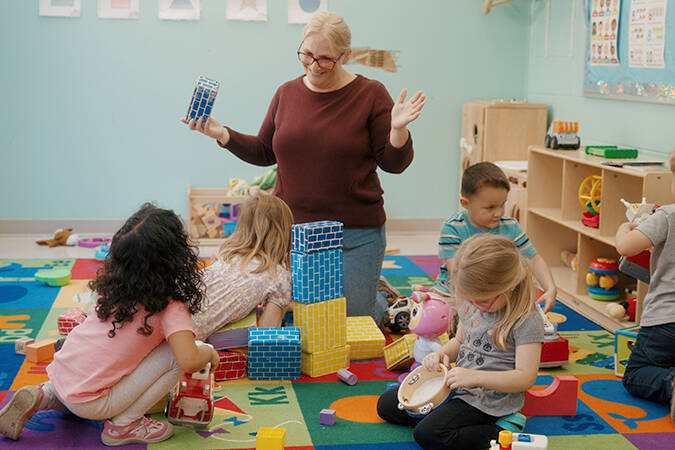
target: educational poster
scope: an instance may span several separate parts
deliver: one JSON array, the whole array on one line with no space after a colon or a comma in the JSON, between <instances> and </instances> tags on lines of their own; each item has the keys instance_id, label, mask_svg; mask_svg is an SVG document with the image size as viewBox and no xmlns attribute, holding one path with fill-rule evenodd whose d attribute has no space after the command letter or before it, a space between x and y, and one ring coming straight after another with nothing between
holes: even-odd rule
<instances>
[{"instance_id":1,"label":"educational poster","mask_svg":"<svg viewBox=\"0 0 675 450\"><path fill-rule=\"evenodd\" d=\"M200 0L159 0L159 18L167 20L200 20Z\"/></svg>"},{"instance_id":2,"label":"educational poster","mask_svg":"<svg viewBox=\"0 0 675 450\"><path fill-rule=\"evenodd\" d=\"M306 24L316 12L328 10L327 4L327 0L288 0L288 23L293 24Z\"/></svg>"},{"instance_id":3,"label":"educational poster","mask_svg":"<svg viewBox=\"0 0 675 450\"><path fill-rule=\"evenodd\" d=\"M619 65L618 44L619 27L621 4L621 0L593 0L591 12L591 46L590 51L591 65L601 65L606 66Z\"/></svg>"},{"instance_id":4,"label":"educational poster","mask_svg":"<svg viewBox=\"0 0 675 450\"><path fill-rule=\"evenodd\" d=\"M139 19L139 0L98 0L98 17L108 19Z\"/></svg>"},{"instance_id":5,"label":"educational poster","mask_svg":"<svg viewBox=\"0 0 675 450\"><path fill-rule=\"evenodd\" d=\"M46 16L71 17L81 17L81 0L39 0L39 16Z\"/></svg>"},{"instance_id":6,"label":"educational poster","mask_svg":"<svg viewBox=\"0 0 675 450\"><path fill-rule=\"evenodd\" d=\"M639 68L665 68L664 52L665 48L666 22L666 12L667 0L632 0L630 12L629 47L629 66Z\"/></svg>"},{"instance_id":7,"label":"educational poster","mask_svg":"<svg viewBox=\"0 0 675 450\"><path fill-rule=\"evenodd\" d=\"M267 0L227 0L226 13L227 20L256 21L267 21Z\"/></svg>"}]
</instances>

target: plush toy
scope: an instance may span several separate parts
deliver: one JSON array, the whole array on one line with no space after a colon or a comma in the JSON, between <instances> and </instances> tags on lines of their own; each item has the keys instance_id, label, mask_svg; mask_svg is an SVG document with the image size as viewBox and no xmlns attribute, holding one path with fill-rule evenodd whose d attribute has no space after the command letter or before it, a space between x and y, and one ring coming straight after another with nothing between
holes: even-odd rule
<instances>
[{"instance_id":1,"label":"plush toy","mask_svg":"<svg viewBox=\"0 0 675 450\"><path fill-rule=\"evenodd\" d=\"M72 246L77 245L80 236L76 234L72 234L72 228L66 229L58 229L54 234L53 238L46 240L40 240L35 242L39 245L48 245L49 247L62 246Z\"/></svg>"},{"instance_id":2,"label":"plush toy","mask_svg":"<svg viewBox=\"0 0 675 450\"><path fill-rule=\"evenodd\" d=\"M608 303L605 308L608 315L618 320L622 320L626 315L630 321L635 321L636 309L636 297L632 297L617 303Z\"/></svg>"}]
</instances>

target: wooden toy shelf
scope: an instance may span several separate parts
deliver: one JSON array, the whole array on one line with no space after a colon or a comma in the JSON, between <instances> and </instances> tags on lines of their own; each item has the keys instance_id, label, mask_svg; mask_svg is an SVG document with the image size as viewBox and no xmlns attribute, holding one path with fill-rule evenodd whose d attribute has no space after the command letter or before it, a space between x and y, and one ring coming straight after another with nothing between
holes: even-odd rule
<instances>
[{"instance_id":1,"label":"wooden toy shelf","mask_svg":"<svg viewBox=\"0 0 675 450\"><path fill-rule=\"evenodd\" d=\"M648 202L667 204L675 202L671 193L672 173L665 167L653 166L620 168L601 165L606 159L585 154L583 150L553 150L540 146L530 146L528 158L527 232L537 250L550 266L558 289L558 300L611 332L634 324L633 322L616 320L605 313L606 302L592 299L587 295L585 279L589 262L599 257L619 258L615 245L615 234L620 224L626 221L625 208L620 201L621 197L630 202L640 202L644 196ZM582 181L590 175L602 176L599 229L582 225L581 217L584 210L578 198L579 188ZM577 273L563 264L560 254L564 249L577 253ZM643 301L648 285L638 281L638 295L636 321L639 322Z\"/></svg>"},{"instance_id":2,"label":"wooden toy shelf","mask_svg":"<svg viewBox=\"0 0 675 450\"><path fill-rule=\"evenodd\" d=\"M195 188L188 185L188 213L189 217L188 226L188 232L197 245L204 246L220 245L224 240L224 238L211 238L206 235L204 227L199 223L199 219L195 215L195 207L198 205L217 205L222 204L229 205L242 203L249 197L245 196L234 196L228 195L229 190L224 188Z\"/></svg>"}]
</instances>

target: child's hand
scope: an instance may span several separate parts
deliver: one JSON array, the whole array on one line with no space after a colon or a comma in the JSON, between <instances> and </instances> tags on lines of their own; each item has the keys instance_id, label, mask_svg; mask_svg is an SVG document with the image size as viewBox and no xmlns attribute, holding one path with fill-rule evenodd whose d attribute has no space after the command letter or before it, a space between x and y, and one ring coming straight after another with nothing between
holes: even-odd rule
<instances>
[{"instance_id":1,"label":"child's hand","mask_svg":"<svg viewBox=\"0 0 675 450\"><path fill-rule=\"evenodd\" d=\"M463 388L470 388L476 386L475 380L477 371L460 367L454 367L448 371L445 380L446 384L452 389Z\"/></svg>"},{"instance_id":2,"label":"child's hand","mask_svg":"<svg viewBox=\"0 0 675 450\"><path fill-rule=\"evenodd\" d=\"M556 287L553 288L546 291L537 299L537 303L544 303L543 310L545 313L551 311L555 305L557 292Z\"/></svg>"},{"instance_id":3,"label":"child's hand","mask_svg":"<svg viewBox=\"0 0 675 450\"><path fill-rule=\"evenodd\" d=\"M620 231L625 232L631 231L637 228L638 224L634 222L625 222L619 226L619 230L618 228L617 233Z\"/></svg>"},{"instance_id":4,"label":"child's hand","mask_svg":"<svg viewBox=\"0 0 675 450\"><path fill-rule=\"evenodd\" d=\"M212 347L211 348L212 353L210 362L211 364L210 373L214 373L218 367L220 362L220 356L216 350Z\"/></svg>"},{"instance_id":5,"label":"child's hand","mask_svg":"<svg viewBox=\"0 0 675 450\"><path fill-rule=\"evenodd\" d=\"M427 370L432 371L436 371L440 369L441 360L446 367L449 366L449 357L445 354L439 351L435 351L425 356L423 360L422 364Z\"/></svg>"}]
</instances>

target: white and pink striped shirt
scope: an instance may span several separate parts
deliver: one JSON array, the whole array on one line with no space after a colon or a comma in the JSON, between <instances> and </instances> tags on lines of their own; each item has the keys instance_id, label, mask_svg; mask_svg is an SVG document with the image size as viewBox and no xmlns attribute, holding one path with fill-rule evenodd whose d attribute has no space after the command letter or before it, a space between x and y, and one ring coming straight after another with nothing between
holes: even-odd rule
<instances>
[{"instance_id":1,"label":"white and pink striped shirt","mask_svg":"<svg viewBox=\"0 0 675 450\"><path fill-rule=\"evenodd\" d=\"M290 272L281 265L277 266L277 279L267 271L260 273L251 273L259 264L255 258L250 262L246 274L240 271L240 257L236 256L226 262L217 260L211 265L202 270L203 280L206 286L202 310L192 317L195 331L197 338L203 340L227 324L243 319L260 304L273 303L284 310L291 302L291 288L292 284Z\"/></svg>"}]
</instances>

